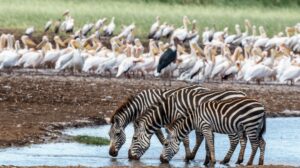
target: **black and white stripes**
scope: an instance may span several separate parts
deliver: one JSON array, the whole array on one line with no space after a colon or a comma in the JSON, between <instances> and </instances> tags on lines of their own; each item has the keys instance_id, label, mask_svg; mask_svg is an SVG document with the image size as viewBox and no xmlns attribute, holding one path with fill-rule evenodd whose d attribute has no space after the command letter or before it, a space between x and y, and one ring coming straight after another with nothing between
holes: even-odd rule
<instances>
[{"instance_id":1,"label":"black and white stripes","mask_svg":"<svg viewBox=\"0 0 300 168\"><path fill-rule=\"evenodd\" d=\"M151 89L145 90L134 96L129 97L115 112L111 117L110 121L111 123L111 127L109 132L110 140L110 145L109 154L114 157L118 155L119 150L125 142L126 136L124 130L128 124L135 121L140 115L146 109L152 105L171 95L177 91L183 89L198 91L204 91L208 89L195 85L191 85L193 86L189 86L173 89L168 90L158 89ZM156 134L161 142L163 143L164 139L163 135L159 129Z\"/></svg>"},{"instance_id":2,"label":"black and white stripes","mask_svg":"<svg viewBox=\"0 0 300 168\"><path fill-rule=\"evenodd\" d=\"M176 120L168 130L169 134L160 158L162 162L167 162L178 152L180 141L184 140L190 131L195 129L201 131L207 141L210 153L211 164L215 164L215 158L213 136L213 132L224 134L246 134L250 140L252 151L250 158L247 164L252 165L258 146L260 149L259 165L262 165L264 161L265 142L262 136L266 129L266 116L264 106L257 101L249 98L235 98L231 99L218 101L210 101L202 103L197 109L196 112Z\"/></svg>"},{"instance_id":3,"label":"black and white stripes","mask_svg":"<svg viewBox=\"0 0 300 168\"><path fill-rule=\"evenodd\" d=\"M170 124L174 121L181 117L189 115L195 112L198 105L204 102L211 100L224 100L229 99L235 97L245 97L245 93L238 91L228 90L230 91L208 91L199 93L193 91L181 90L164 100L152 106L143 113L139 118L137 122L139 130L135 131L132 147L131 154L134 158L139 159L144 153L150 145L148 138L149 138L158 130L166 125ZM184 143L186 154L186 159L189 160L194 158L199 147L201 142L197 143L192 152L190 152L189 145L189 140L187 136ZM196 136L201 139L201 133L196 131Z\"/></svg>"},{"instance_id":4,"label":"black and white stripes","mask_svg":"<svg viewBox=\"0 0 300 168\"><path fill-rule=\"evenodd\" d=\"M239 142L241 147L238 159L236 163L238 164L242 163L245 151L247 140L248 137L251 143L252 151L248 164L252 165L258 146L260 149L260 155L259 164L263 164L264 158L265 142L262 136L265 131L266 125L266 116L264 106L256 100L247 97L246 94L240 91L230 90L224 91L210 90L197 86L190 86L166 91L158 90L151 91L149 90L141 92L136 96L131 98L117 110L111 118L112 122L110 133L111 140L110 153L112 156L116 156L118 151L125 141L124 129L130 122L134 122L134 134L128 155L130 159L139 159L146 151L150 146L150 140L153 134L156 134L163 145L164 143L164 149L160 158L162 162L169 162L178 151L180 142L183 141L186 153L186 159L190 160L194 158L204 138L206 139L206 156L204 164L210 163L214 164L216 159L214 153L214 132L228 135L230 142L230 147L225 157L221 163L228 163ZM193 130L196 132L196 144L192 151L190 151L188 133ZM168 137L166 140L160 128L167 127L168 133Z\"/></svg>"}]
</instances>

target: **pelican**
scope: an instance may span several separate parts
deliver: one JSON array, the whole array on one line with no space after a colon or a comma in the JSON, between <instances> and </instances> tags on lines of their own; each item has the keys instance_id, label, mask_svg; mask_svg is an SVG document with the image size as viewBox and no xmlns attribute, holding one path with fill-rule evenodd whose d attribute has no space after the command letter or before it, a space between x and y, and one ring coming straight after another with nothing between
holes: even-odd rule
<instances>
[{"instance_id":1,"label":"pelican","mask_svg":"<svg viewBox=\"0 0 300 168\"><path fill-rule=\"evenodd\" d=\"M81 31L82 29L82 34L83 36L87 36L88 33L93 29L94 25L93 23L89 23L91 24L86 24L82 27Z\"/></svg>"},{"instance_id":2,"label":"pelican","mask_svg":"<svg viewBox=\"0 0 300 168\"><path fill-rule=\"evenodd\" d=\"M103 27L105 37L106 36L112 36L115 28L116 26L114 21L115 19L115 17L112 17L111 21L108 25Z\"/></svg>"},{"instance_id":3,"label":"pelican","mask_svg":"<svg viewBox=\"0 0 300 168\"><path fill-rule=\"evenodd\" d=\"M21 38L22 43L24 44L24 48L28 50L30 48L35 48L37 46L35 42L30 39L28 35L23 35Z\"/></svg>"},{"instance_id":4,"label":"pelican","mask_svg":"<svg viewBox=\"0 0 300 168\"><path fill-rule=\"evenodd\" d=\"M291 66L287 67L287 68L280 77L279 80L282 83L289 80L291 81L291 85L293 85L295 80L300 77L300 65L298 64L292 64Z\"/></svg>"},{"instance_id":5,"label":"pelican","mask_svg":"<svg viewBox=\"0 0 300 168\"><path fill-rule=\"evenodd\" d=\"M214 29L211 29L211 30L207 27L205 27L205 29L203 33L202 34L203 44L206 44L212 41L214 32Z\"/></svg>"},{"instance_id":6,"label":"pelican","mask_svg":"<svg viewBox=\"0 0 300 168\"><path fill-rule=\"evenodd\" d=\"M49 20L45 25L44 29L44 33L48 32L52 24L52 20Z\"/></svg>"},{"instance_id":7,"label":"pelican","mask_svg":"<svg viewBox=\"0 0 300 168\"><path fill-rule=\"evenodd\" d=\"M46 51L42 50L40 50L34 51L36 50L31 50L26 53L20 58L16 64L16 66L23 66L25 68L32 68L36 69L39 66L43 59L44 53ZM42 46L46 44L49 40L48 40L47 36L43 36L42 41L35 47L38 48L42 48Z\"/></svg>"},{"instance_id":8,"label":"pelican","mask_svg":"<svg viewBox=\"0 0 300 168\"><path fill-rule=\"evenodd\" d=\"M9 49L2 53L0 54L5 56L4 57L4 58L0 60L0 69L8 68L12 68L17 62L21 55L18 52L18 51L20 48L20 44L18 40L15 43L15 49L13 49L13 37L10 35L8 38L8 43L9 47L8 47Z\"/></svg>"},{"instance_id":9,"label":"pelican","mask_svg":"<svg viewBox=\"0 0 300 168\"><path fill-rule=\"evenodd\" d=\"M159 26L159 28L155 33L153 36L154 41L155 40L159 40L162 36L163 32L166 27L166 22L164 23L163 24Z\"/></svg>"},{"instance_id":10,"label":"pelican","mask_svg":"<svg viewBox=\"0 0 300 168\"><path fill-rule=\"evenodd\" d=\"M158 16L157 15L156 20L152 25L150 29L150 31L148 37L149 39L153 38L153 37L158 30L160 26L160 17Z\"/></svg>"},{"instance_id":11,"label":"pelican","mask_svg":"<svg viewBox=\"0 0 300 168\"><path fill-rule=\"evenodd\" d=\"M162 33L162 37L166 37L169 38L175 29L174 25L165 25L167 26L163 29Z\"/></svg>"},{"instance_id":12,"label":"pelican","mask_svg":"<svg viewBox=\"0 0 300 168\"><path fill-rule=\"evenodd\" d=\"M187 16L184 16L183 19L183 27L179 28L175 30L174 31L171 38L171 44L175 43L174 42L174 38L176 38L181 41L184 41L188 36L188 24L190 24L190 21Z\"/></svg>"},{"instance_id":13,"label":"pelican","mask_svg":"<svg viewBox=\"0 0 300 168\"><path fill-rule=\"evenodd\" d=\"M50 67L54 68L55 64L55 63L61 55L65 54L69 51L71 50L68 48L64 49L60 49L60 46L64 46L64 45L60 38L58 37L60 36L55 36L53 39L55 43L55 49L52 49L52 46L48 52L46 52L43 60L41 63L41 65L47 65L49 69Z\"/></svg>"},{"instance_id":14,"label":"pelican","mask_svg":"<svg viewBox=\"0 0 300 168\"><path fill-rule=\"evenodd\" d=\"M121 38L127 38L130 34L135 28L135 23L130 24L129 26L125 27L124 28L122 32L116 37Z\"/></svg>"},{"instance_id":15,"label":"pelican","mask_svg":"<svg viewBox=\"0 0 300 168\"><path fill-rule=\"evenodd\" d=\"M116 77L120 77L124 72L125 74L128 78L130 77L128 73L131 68L133 67L135 62L134 63L134 58L132 54L134 53L132 53L133 49L133 46L131 44L127 44L126 50L125 50L127 54L127 58L124 59L121 63L118 68L118 73L117 71Z\"/></svg>"},{"instance_id":16,"label":"pelican","mask_svg":"<svg viewBox=\"0 0 300 168\"><path fill-rule=\"evenodd\" d=\"M237 23L235 26L235 28L236 34L232 35L230 35L226 37L224 42L227 44L233 44L236 39L237 41L237 39L242 37L242 33L241 32L240 27Z\"/></svg>"},{"instance_id":17,"label":"pelican","mask_svg":"<svg viewBox=\"0 0 300 168\"><path fill-rule=\"evenodd\" d=\"M59 33L59 30L61 26L61 19L59 19L55 21L54 24L54 33L57 34Z\"/></svg>"},{"instance_id":18,"label":"pelican","mask_svg":"<svg viewBox=\"0 0 300 168\"><path fill-rule=\"evenodd\" d=\"M73 33L74 25L74 19L70 16L69 16L66 21L65 24L65 29L66 33Z\"/></svg>"},{"instance_id":19,"label":"pelican","mask_svg":"<svg viewBox=\"0 0 300 168\"><path fill-rule=\"evenodd\" d=\"M104 19L99 19L95 24L95 30L98 31L99 31L107 20L107 18L102 18Z\"/></svg>"},{"instance_id":20,"label":"pelican","mask_svg":"<svg viewBox=\"0 0 300 168\"><path fill-rule=\"evenodd\" d=\"M30 38L35 30L33 26L28 28L27 28L25 32L25 35L30 36Z\"/></svg>"}]
</instances>

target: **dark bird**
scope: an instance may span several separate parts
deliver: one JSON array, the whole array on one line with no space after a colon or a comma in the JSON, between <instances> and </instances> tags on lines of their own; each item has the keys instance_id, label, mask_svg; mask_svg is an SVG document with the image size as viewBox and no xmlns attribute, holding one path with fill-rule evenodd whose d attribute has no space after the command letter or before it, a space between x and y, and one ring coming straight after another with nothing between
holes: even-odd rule
<instances>
[{"instance_id":1,"label":"dark bird","mask_svg":"<svg viewBox=\"0 0 300 168\"><path fill-rule=\"evenodd\" d=\"M174 44L163 53L160 58L159 61L156 71L154 75L156 76L160 76L162 70L170 65L171 63L176 61L177 57L177 46L180 42L178 38L174 38ZM169 79L171 78L171 72L170 70Z\"/></svg>"}]
</instances>

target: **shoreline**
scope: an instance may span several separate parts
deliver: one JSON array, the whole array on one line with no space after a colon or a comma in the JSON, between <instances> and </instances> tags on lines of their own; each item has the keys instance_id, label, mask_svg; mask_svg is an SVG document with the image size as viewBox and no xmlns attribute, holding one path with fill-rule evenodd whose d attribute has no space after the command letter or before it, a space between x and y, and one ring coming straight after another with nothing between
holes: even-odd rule
<instances>
[{"instance_id":1,"label":"shoreline","mask_svg":"<svg viewBox=\"0 0 300 168\"><path fill-rule=\"evenodd\" d=\"M103 118L109 117L114 110L123 102L126 97L133 95L144 89L157 88L173 88L188 85L187 83L179 81L172 81L172 87L163 86L165 81L158 79L138 79L112 78L95 76L83 74L73 75L67 74L53 74L20 72L17 70L13 73L9 73L1 72L0 81L0 113L1 117L0 134L0 148L4 148L14 146L21 146L51 142L59 140L63 129L72 127L75 128L107 124ZM232 89L244 91L249 97L257 99L263 103L266 107L267 117L300 117L300 90L298 85L294 86L272 84L268 85L261 85L245 84L226 82L223 83L214 82L210 83L203 83L202 85L207 88L221 90Z\"/></svg>"}]
</instances>

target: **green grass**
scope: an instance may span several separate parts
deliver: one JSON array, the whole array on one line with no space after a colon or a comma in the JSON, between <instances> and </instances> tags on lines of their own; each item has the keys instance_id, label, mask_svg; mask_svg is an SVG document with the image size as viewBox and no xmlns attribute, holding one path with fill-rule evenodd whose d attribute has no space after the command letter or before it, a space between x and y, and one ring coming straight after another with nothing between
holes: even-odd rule
<instances>
[{"instance_id":1,"label":"green grass","mask_svg":"<svg viewBox=\"0 0 300 168\"><path fill-rule=\"evenodd\" d=\"M106 138L98 137L90 136L80 135L78 136L74 136L73 139L74 141L85 144L92 145L98 145L100 146L105 145L109 145L110 141Z\"/></svg>"},{"instance_id":2,"label":"green grass","mask_svg":"<svg viewBox=\"0 0 300 168\"><path fill-rule=\"evenodd\" d=\"M182 16L186 14L189 18L198 20L198 27L201 32L207 26L211 27L215 25L217 29L222 29L227 25L232 33L236 23L243 24L244 19L248 19L257 26L264 25L269 36L284 30L285 26L292 26L300 22L299 7L296 5L288 7L263 7L260 4L258 7L251 5L248 8L247 5L236 6L206 5L202 5L198 3L183 5L179 3L163 3L156 1L147 3L146 0L119 0L115 1L109 0L0 0L0 28L11 28L24 29L30 26L34 26L41 31L45 23L50 19L56 19L60 18L62 13L67 9L71 10L71 14L75 19L75 24L77 28L86 23L93 22L103 17L111 18L112 16L116 16L117 32L118 33L122 24L129 24L134 21L137 26L137 36L144 36L148 34L149 28L157 15L160 15L162 20L180 27L182 24Z\"/></svg>"}]
</instances>

